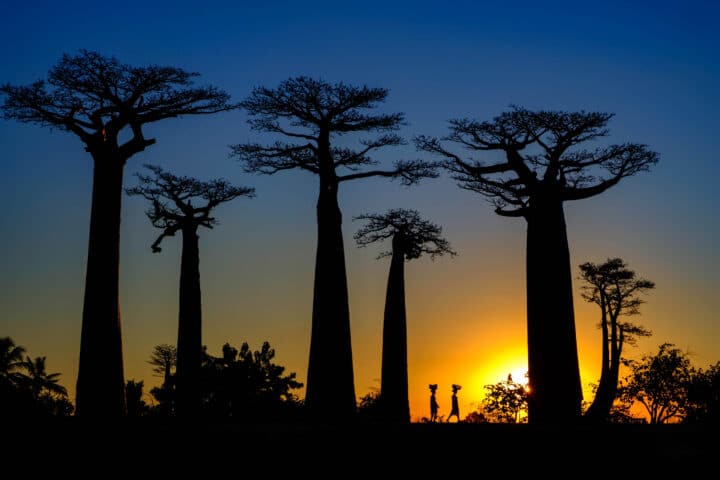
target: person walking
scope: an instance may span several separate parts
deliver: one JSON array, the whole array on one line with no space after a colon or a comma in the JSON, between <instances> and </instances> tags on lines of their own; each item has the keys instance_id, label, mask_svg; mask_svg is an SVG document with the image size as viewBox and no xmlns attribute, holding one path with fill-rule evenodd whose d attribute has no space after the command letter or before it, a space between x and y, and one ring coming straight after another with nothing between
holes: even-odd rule
<instances>
[{"instance_id":1,"label":"person walking","mask_svg":"<svg viewBox=\"0 0 720 480\"><path fill-rule=\"evenodd\" d=\"M436 399L436 392L438 385L436 384L429 384L429 388L431 392L430 401L430 410L431 414L430 418L430 422L437 422L437 415L439 406Z\"/></svg>"},{"instance_id":2,"label":"person walking","mask_svg":"<svg viewBox=\"0 0 720 480\"><path fill-rule=\"evenodd\" d=\"M449 422L451 417L455 416L459 424L460 420L458 399L457 397L457 393L462 387L456 384L452 384L452 388L451 407L451 411L447 418L446 422Z\"/></svg>"}]
</instances>

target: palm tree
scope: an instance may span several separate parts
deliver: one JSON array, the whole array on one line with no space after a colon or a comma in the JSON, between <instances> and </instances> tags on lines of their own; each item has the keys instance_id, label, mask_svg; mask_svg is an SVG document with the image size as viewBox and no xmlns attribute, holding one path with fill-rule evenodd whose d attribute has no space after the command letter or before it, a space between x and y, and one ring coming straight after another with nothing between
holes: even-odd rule
<instances>
[{"instance_id":1,"label":"palm tree","mask_svg":"<svg viewBox=\"0 0 720 480\"><path fill-rule=\"evenodd\" d=\"M386 301L384 314L380 401L381 415L385 421L408 423L410 419L408 389L407 346L407 330L405 297L404 264L405 260L418 259L423 253L429 254L431 258L445 254L456 255L445 238L441 238L442 228L423 219L416 210L394 209L384 214L365 214L354 218L368 221L355 235L356 242L361 246L388 239L392 240L392 252L382 252L378 258L392 256L387 286Z\"/></svg>"},{"instance_id":2,"label":"palm tree","mask_svg":"<svg viewBox=\"0 0 720 480\"><path fill-rule=\"evenodd\" d=\"M146 126L161 121L185 116L207 115L236 109L227 93L212 86L196 87L194 81L198 74L178 68L155 65L139 67L121 63L117 59L82 49L78 55L64 55L50 71L46 81L41 80L25 86L1 85L0 92L6 98L0 109L2 117L71 133L80 139L93 161L92 194L76 399L78 415L99 417L126 415L119 295L119 277L122 185L125 165L133 157L156 143L155 139L146 137Z\"/></svg>"},{"instance_id":3,"label":"palm tree","mask_svg":"<svg viewBox=\"0 0 720 480\"><path fill-rule=\"evenodd\" d=\"M33 360L31 357L27 356L23 365L27 371L28 382L31 390L37 399L43 394L50 394L67 395L67 391L65 387L61 386L59 382L60 373L47 373L46 366L46 357L37 357Z\"/></svg>"},{"instance_id":4,"label":"palm tree","mask_svg":"<svg viewBox=\"0 0 720 480\"><path fill-rule=\"evenodd\" d=\"M23 368L24 364L23 357L25 353L24 347L15 345L14 341L9 337L0 338L0 379L14 383L25 375L16 370Z\"/></svg>"}]
</instances>

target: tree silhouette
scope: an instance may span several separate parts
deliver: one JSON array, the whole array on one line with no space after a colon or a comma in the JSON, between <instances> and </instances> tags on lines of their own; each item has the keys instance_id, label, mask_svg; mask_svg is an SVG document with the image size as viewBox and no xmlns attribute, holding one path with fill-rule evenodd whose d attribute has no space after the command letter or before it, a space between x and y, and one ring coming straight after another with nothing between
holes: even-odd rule
<instances>
[{"instance_id":1,"label":"tree silhouette","mask_svg":"<svg viewBox=\"0 0 720 480\"><path fill-rule=\"evenodd\" d=\"M357 216L354 220L365 220L366 224L356 232L354 239L362 247L391 238L392 250L380 254L379 258L391 256L391 264L387 283L386 300L384 313L381 385L379 400L384 420L394 422L409 423L410 417L408 392L407 331L404 265L405 261L419 258L424 254L430 255L432 259L443 254L457 255L450 248L448 241L441 237L442 228L421 218L417 210L393 209L384 214L365 214Z\"/></svg>"},{"instance_id":2,"label":"tree silhouette","mask_svg":"<svg viewBox=\"0 0 720 480\"><path fill-rule=\"evenodd\" d=\"M177 350L176 346L168 344L160 344L155 346L148 362L149 364L153 365L153 372L158 375L163 377L163 386L166 387L172 384L172 379L174 370L177 364Z\"/></svg>"},{"instance_id":3,"label":"tree silhouette","mask_svg":"<svg viewBox=\"0 0 720 480\"><path fill-rule=\"evenodd\" d=\"M601 310L601 320L599 326L602 333L602 351L601 374L594 399L584 416L591 421L608 421L613 403L617 395L617 390L623 345L636 345L636 337L648 337L652 332L641 326L625 321L620 321L618 317L638 315L640 305L645 302L638 296L655 287L654 282L638 277L635 272L627 268L627 264L621 258L612 258L599 265L588 262L580 265L581 274L580 279L586 283L582 287L582 297L587 301L598 305Z\"/></svg>"},{"instance_id":4,"label":"tree silhouette","mask_svg":"<svg viewBox=\"0 0 720 480\"><path fill-rule=\"evenodd\" d=\"M175 391L174 387L175 379L175 371L177 364L177 347L169 344L159 344L154 347L148 363L153 365L153 371L155 375L163 377L163 383L159 386L151 387L150 393L158 402L156 409L161 416L168 416L173 415L175 408Z\"/></svg>"},{"instance_id":5,"label":"tree silhouette","mask_svg":"<svg viewBox=\"0 0 720 480\"><path fill-rule=\"evenodd\" d=\"M77 414L91 416L117 416L126 414L124 375L119 306L119 250L123 170L128 159L155 143L155 139L144 138L143 125L166 119L189 115L211 114L236 108L229 100L228 94L213 87L193 87L193 80L198 74L171 67L158 66L134 67L92 51L82 50L75 56L65 54L49 72L47 82L41 80L27 86L2 85L0 90L6 97L2 110L4 118L63 130L74 134L82 141L94 164L93 185L76 400Z\"/></svg>"},{"instance_id":6,"label":"tree silhouette","mask_svg":"<svg viewBox=\"0 0 720 480\"><path fill-rule=\"evenodd\" d=\"M276 420L295 410L298 402L292 391L302 387L302 383L297 381L295 372L285 375L285 367L273 363L275 351L266 340L259 350L253 352L245 341L238 350L227 343L223 345L221 357L210 356L203 348L202 383L202 394L204 413L209 416L231 417L236 420L245 421L263 421Z\"/></svg>"},{"instance_id":7,"label":"tree silhouette","mask_svg":"<svg viewBox=\"0 0 720 480\"><path fill-rule=\"evenodd\" d=\"M659 155L643 145L629 143L586 150L577 146L608 134L607 124L613 114L594 112L532 111L518 107L513 108L490 121L460 119L450 120L450 134L442 139L475 153L500 154L488 162L470 158L465 159L449 150L436 138L421 136L416 138L416 147L442 157L446 168L461 187L485 196L494 206L497 214L509 217L524 217L527 223L526 263L527 289L527 323L530 394L529 419L534 423L574 421L580 417L582 396L575 331L571 269L563 203L588 198L602 193L625 178L646 170L658 161Z\"/></svg>"},{"instance_id":8,"label":"tree silhouette","mask_svg":"<svg viewBox=\"0 0 720 480\"><path fill-rule=\"evenodd\" d=\"M46 368L46 357L38 357L34 359L25 355L25 349L15 344L11 337L1 337L0 342L0 417L6 416L10 421L19 417L36 416L67 416L72 414L73 408L67 397L67 391L59 382L60 373L48 374Z\"/></svg>"},{"instance_id":9,"label":"tree silhouette","mask_svg":"<svg viewBox=\"0 0 720 480\"><path fill-rule=\"evenodd\" d=\"M46 357L37 357L33 359L27 355L24 365L27 372L26 376L29 388L35 398L38 399L44 394L57 394L63 396L67 395L66 389L59 382L60 373L48 373L46 367Z\"/></svg>"},{"instance_id":10,"label":"tree silhouette","mask_svg":"<svg viewBox=\"0 0 720 480\"><path fill-rule=\"evenodd\" d=\"M152 202L152 208L146 212L155 227L163 231L151 246L153 252L161 252L160 244L165 236L173 236L180 230L183 239L180 276L176 383L176 409L179 416L194 416L200 411L200 390L199 381L202 347L202 314L199 261L198 227L212 228L218 222L210 215L213 209L240 196L254 197L254 188L236 187L222 179L205 182L189 177L180 177L165 171L160 166L146 165L152 176L137 174L139 185L126 191L130 195L139 195Z\"/></svg>"},{"instance_id":11,"label":"tree silhouette","mask_svg":"<svg viewBox=\"0 0 720 480\"><path fill-rule=\"evenodd\" d=\"M487 392L483 400L484 411L499 423L519 423L521 420L521 413L527 411L528 405L528 387L513 380L512 375L508 374L507 380L499 383L486 385L484 387Z\"/></svg>"},{"instance_id":12,"label":"tree silhouette","mask_svg":"<svg viewBox=\"0 0 720 480\"><path fill-rule=\"evenodd\" d=\"M140 381L128 380L126 384L126 393L128 417L138 417L147 415L149 411L149 407L143 399L143 394L144 382Z\"/></svg>"},{"instance_id":13,"label":"tree silhouette","mask_svg":"<svg viewBox=\"0 0 720 480\"><path fill-rule=\"evenodd\" d=\"M701 369L696 372L691 381L688 390L688 399L687 414L683 422L692 423L704 423L717 425L720 424L720 361L705 370Z\"/></svg>"},{"instance_id":14,"label":"tree silhouette","mask_svg":"<svg viewBox=\"0 0 720 480\"><path fill-rule=\"evenodd\" d=\"M11 418L17 415L20 410L24 408L31 402L30 397L23 387L26 383L26 377L24 373L24 361L25 349L21 346L16 345L14 341L9 337L0 337L0 416Z\"/></svg>"},{"instance_id":15,"label":"tree silhouette","mask_svg":"<svg viewBox=\"0 0 720 480\"><path fill-rule=\"evenodd\" d=\"M0 378L4 382L15 383L18 378L24 375L18 371L24 367L24 359L25 351L24 347L16 345L10 337L2 337L0 340Z\"/></svg>"},{"instance_id":16,"label":"tree silhouette","mask_svg":"<svg viewBox=\"0 0 720 480\"><path fill-rule=\"evenodd\" d=\"M243 162L245 171L270 175L286 170L299 169L317 175L319 179L319 194L317 204L317 220L318 230L314 285L311 339L305 404L314 417L336 420L352 416L356 411L346 272L342 231L342 217L338 202L338 192L340 183L372 177L399 179L405 185L414 184L422 178L437 176L434 164L421 161L397 161L391 170L369 168L378 163L370 154L383 147L404 144L403 140L393 133L403 124L403 114L371 114L366 112L386 100L389 91L381 88L357 87L340 83L334 84L301 76L283 81L276 89L258 88L241 104L252 118L248 121L254 130L271 133L287 139L267 146L251 143L232 146L232 154ZM334 145L336 138L348 134L386 132L374 138L361 140L358 148Z\"/></svg>"},{"instance_id":17,"label":"tree silhouette","mask_svg":"<svg viewBox=\"0 0 720 480\"><path fill-rule=\"evenodd\" d=\"M653 355L644 355L640 361L626 361L631 370L624 385L620 388L621 400L626 403L639 402L645 409L649 415L651 424L668 423L671 419L680 420L685 417L690 402L688 398L688 391L696 372L692 366L687 355L670 343L664 343L659 346L657 354Z\"/></svg>"}]
</instances>

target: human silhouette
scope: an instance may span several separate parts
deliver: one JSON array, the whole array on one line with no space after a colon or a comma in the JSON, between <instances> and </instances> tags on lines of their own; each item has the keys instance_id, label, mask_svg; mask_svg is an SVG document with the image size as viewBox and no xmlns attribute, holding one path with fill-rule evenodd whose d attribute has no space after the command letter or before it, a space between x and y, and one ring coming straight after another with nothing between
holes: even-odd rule
<instances>
[{"instance_id":1,"label":"human silhouette","mask_svg":"<svg viewBox=\"0 0 720 480\"><path fill-rule=\"evenodd\" d=\"M607 125L615 114L602 112L530 110L513 105L510 110L489 121L458 119L449 121L450 134L443 138L465 152L448 149L439 138L420 135L415 137L417 149L437 155L461 188L480 193L495 207L495 213L504 217L524 218L527 224L526 257L526 290L528 366L533 373L529 379L532 396L528 414L530 423L575 422L581 415L582 391L576 336L570 252L564 203L599 196L626 178L647 170L659 161L659 154L643 144L625 143L585 150L581 144L609 135ZM495 151L497 160L489 163L468 157L465 153Z\"/></svg>"},{"instance_id":2,"label":"human silhouette","mask_svg":"<svg viewBox=\"0 0 720 480\"><path fill-rule=\"evenodd\" d=\"M419 160L399 160L390 168L365 168L376 163L373 153L381 148L401 145L405 142L398 136L391 133L404 124L403 114L372 113L388 96L388 89L328 82L303 76L286 79L275 88L255 88L242 105L254 129L276 136L275 142L267 145L250 142L231 146L232 154L242 162L246 172L271 175L293 169L297 169L316 174L319 182L316 216L318 229L312 311L312 323L304 406L315 420L335 420L340 417L350 418L355 415L356 409L348 293L339 194L346 182L376 177L395 179L405 185L415 184L422 179L437 177L436 163ZM380 134L354 147L346 142L334 143L337 137L350 132L366 135Z\"/></svg>"},{"instance_id":3,"label":"human silhouette","mask_svg":"<svg viewBox=\"0 0 720 480\"><path fill-rule=\"evenodd\" d=\"M437 422L437 414L439 406L436 400L436 392L438 385L436 384L429 384L429 388L431 392L430 401L430 412L431 410L430 422Z\"/></svg>"},{"instance_id":4,"label":"human silhouette","mask_svg":"<svg viewBox=\"0 0 720 480\"><path fill-rule=\"evenodd\" d=\"M382 361L380 394L383 406L383 422L410 423L410 415L408 386L407 329L405 286L405 262L420 258L424 254L433 258L446 254L457 255L450 248L449 242L441 236L442 231L441 227L423 219L416 210L402 209L392 209L383 214L363 214L353 218L367 222L356 233L354 237L360 248L392 238L392 251L381 253L378 258L391 257L387 286L382 335Z\"/></svg>"},{"instance_id":5,"label":"human silhouette","mask_svg":"<svg viewBox=\"0 0 720 480\"><path fill-rule=\"evenodd\" d=\"M458 401L457 396L457 392L462 388L460 385L452 384L452 391L453 391L451 399L451 411L447 418L446 422L449 422L451 417L455 416L458 422L460 422L459 409Z\"/></svg>"}]
</instances>

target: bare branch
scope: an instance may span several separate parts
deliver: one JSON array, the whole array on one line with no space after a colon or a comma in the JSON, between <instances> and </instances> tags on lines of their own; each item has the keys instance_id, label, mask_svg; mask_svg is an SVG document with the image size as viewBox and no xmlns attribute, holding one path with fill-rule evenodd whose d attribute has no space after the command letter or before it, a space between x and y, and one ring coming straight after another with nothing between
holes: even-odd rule
<instances>
[{"instance_id":1,"label":"bare branch","mask_svg":"<svg viewBox=\"0 0 720 480\"><path fill-rule=\"evenodd\" d=\"M438 174L437 170L440 164L419 160L402 160L396 162L393 170L374 170L340 176L337 177L339 182L372 177L385 177L395 179L399 179L403 185L412 185L417 183L424 178L436 178Z\"/></svg>"},{"instance_id":2,"label":"bare branch","mask_svg":"<svg viewBox=\"0 0 720 480\"><path fill-rule=\"evenodd\" d=\"M221 204L242 196L250 198L254 197L255 188L249 187L238 187L234 186L224 179L216 179L204 182L191 177L177 176L155 165L145 165L145 168L152 172L154 176L136 175L140 183L136 187L125 189L128 195L138 195L150 201L153 207L146 212L148 217L156 228L161 228L163 232L152 245L153 252L161 251L159 244L165 236L172 236L179 230L187 228L195 229L199 226L210 228L217 224L216 219L210 216L212 209Z\"/></svg>"},{"instance_id":3,"label":"bare branch","mask_svg":"<svg viewBox=\"0 0 720 480\"><path fill-rule=\"evenodd\" d=\"M4 85L0 90L6 97L2 110L4 118L58 128L75 133L87 146L89 151L117 144L118 133L129 125L134 137L119 148L122 158L126 158L152 144L155 140L145 140L141 130L142 125L167 118L189 115L209 114L233 109L239 106L230 102L228 94L212 86L193 87L193 80L198 74L171 67L156 66L134 67L121 63L113 57L106 57L96 52L81 50L77 56L64 55L48 74L47 83L42 81L23 87Z\"/></svg>"},{"instance_id":4,"label":"bare branch","mask_svg":"<svg viewBox=\"0 0 720 480\"><path fill-rule=\"evenodd\" d=\"M396 135L385 135L372 140L364 140L360 142L364 147L358 151L346 148L333 148L332 151L335 168L341 166L351 169L360 165L370 165L378 163L366 155L371 151L387 146L395 146L405 144L404 140L400 137Z\"/></svg>"},{"instance_id":5,"label":"bare branch","mask_svg":"<svg viewBox=\"0 0 720 480\"><path fill-rule=\"evenodd\" d=\"M451 249L448 241L441 236L442 228L437 225L422 219L416 210L393 209L384 214L364 214L357 216L352 220L366 220L366 224L355 233L354 238L360 247L364 247L373 243L391 238L393 239L393 250L401 254L408 260L419 258L424 253L430 255L431 259L446 254L455 256L456 252ZM394 252L382 252L378 258L390 255Z\"/></svg>"},{"instance_id":6,"label":"bare branch","mask_svg":"<svg viewBox=\"0 0 720 480\"><path fill-rule=\"evenodd\" d=\"M473 153L502 151L506 159L487 164L476 159L465 159L459 154L448 149L436 138L421 136L415 138L417 148L441 157L444 169L450 172L461 188L477 192L487 197L496 208L496 213L507 216L524 216L528 211L525 207L533 196L550 196L565 201L586 198L599 194L616 184L622 179L647 170L658 161L659 155L643 145L633 144L616 145L591 151L570 149L579 144L608 135L607 123L614 115L601 112L586 112L530 111L514 105L511 110L496 117L491 121L480 122L468 119L450 120L450 132L443 140L457 144L460 148ZM534 145L536 152L524 152ZM521 208L507 209L507 205Z\"/></svg>"},{"instance_id":7,"label":"bare branch","mask_svg":"<svg viewBox=\"0 0 720 480\"><path fill-rule=\"evenodd\" d=\"M309 140L307 145L278 142L269 146L252 143L231 146L233 156L237 156L244 164L245 171L263 174L274 174L280 171L300 168L321 176L331 182L338 182L373 177L401 178L403 183L412 184L423 178L437 177L436 166L428 162L398 162L393 169L378 169L362 171L362 167L367 167L379 163L369 155L382 147L402 145L404 141L396 134L387 134L360 142L361 148L332 145L334 137L354 132L384 132L397 130L404 122L403 114L367 113L386 100L388 89L352 86L342 83L332 83L301 76L285 80L275 89L263 87L255 88L250 96L241 104L251 117L249 122L254 130L278 134L294 139ZM345 175L337 175L338 168L344 168L352 172Z\"/></svg>"},{"instance_id":8,"label":"bare branch","mask_svg":"<svg viewBox=\"0 0 720 480\"><path fill-rule=\"evenodd\" d=\"M271 146L264 146L252 143L240 144L231 146L231 156L236 156L243 163L245 172L271 175L280 171L298 168L319 174L319 168L314 146L310 144L304 145L290 144L276 142Z\"/></svg>"}]
</instances>

